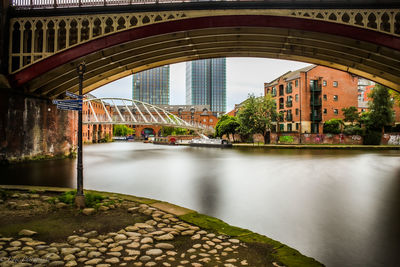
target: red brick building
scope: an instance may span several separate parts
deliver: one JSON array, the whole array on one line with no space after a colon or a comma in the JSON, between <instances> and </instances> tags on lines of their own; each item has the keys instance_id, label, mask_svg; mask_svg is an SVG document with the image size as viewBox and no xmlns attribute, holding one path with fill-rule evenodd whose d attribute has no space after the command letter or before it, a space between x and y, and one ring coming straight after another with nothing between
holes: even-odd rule
<instances>
[{"instance_id":1,"label":"red brick building","mask_svg":"<svg viewBox=\"0 0 400 267\"><path fill-rule=\"evenodd\" d=\"M322 66L311 65L295 71L290 71L270 82L264 84L265 95L270 93L276 101L277 105L277 111L282 114L282 118L279 124L279 131L284 132L322 133L323 123L328 120L335 118L339 119L343 119L342 108L353 106L358 107L358 77L341 71Z\"/></svg>"},{"instance_id":2,"label":"red brick building","mask_svg":"<svg viewBox=\"0 0 400 267\"><path fill-rule=\"evenodd\" d=\"M113 125L109 124L83 124L82 130L83 138L83 143L96 143L104 139L109 138L111 139L113 135ZM85 119L85 117L89 120L95 120L93 114L93 109L97 117L103 117L107 116L102 104L100 101L91 101L91 108L86 101L82 106L82 114ZM111 106L105 103L106 108L111 114ZM95 98L93 95L87 94L84 98Z\"/></svg>"}]
</instances>

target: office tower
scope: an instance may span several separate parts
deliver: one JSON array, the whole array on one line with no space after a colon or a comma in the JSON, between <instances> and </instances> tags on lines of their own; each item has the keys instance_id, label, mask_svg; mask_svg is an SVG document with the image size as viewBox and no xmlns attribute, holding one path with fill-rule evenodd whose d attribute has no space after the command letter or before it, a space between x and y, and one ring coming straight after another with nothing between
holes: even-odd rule
<instances>
[{"instance_id":1,"label":"office tower","mask_svg":"<svg viewBox=\"0 0 400 267\"><path fill-rule=\"evenodd\" d=\"M186 105L208 105L211 107L211 111L215 113L225 113L226 109L226 58L218 58L214 59L210 59L193 61L186 63Z\"/></svg>"},{"instance_id":2,"label":"office tower","mask_svg":"<svg viewBox=\"0 0 400 267\"><path fill-rule=\"evenodd\" d=\"M160 105L169 104L169 65L148 70L133 74L133 90L132 97L133 99L156 105Z\"/></svg>"}]
</instances>

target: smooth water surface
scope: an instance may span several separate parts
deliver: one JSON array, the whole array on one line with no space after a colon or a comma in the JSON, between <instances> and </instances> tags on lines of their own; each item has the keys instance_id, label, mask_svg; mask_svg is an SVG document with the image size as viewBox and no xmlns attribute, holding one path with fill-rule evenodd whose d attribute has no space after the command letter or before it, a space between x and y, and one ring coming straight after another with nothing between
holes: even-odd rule
<instances>
[{"instance_id":1,"label":"smooth water surface","mask_svg":"<svg viewBox=\"0 0 400 267\"><path fill-rule=\"evenodd\" d=\"M315 258L328 266L400 266L400 151L382 151L290 150L228 149L196 148L135 143L114 143L84 146L84 187L90 189L118 192L168 201L221 219L231 224L263 234L295 248L304 254ZM1 167L1 184L19 184L76 187L76 160L60 160Z\"/></svg>"}]
</instances>

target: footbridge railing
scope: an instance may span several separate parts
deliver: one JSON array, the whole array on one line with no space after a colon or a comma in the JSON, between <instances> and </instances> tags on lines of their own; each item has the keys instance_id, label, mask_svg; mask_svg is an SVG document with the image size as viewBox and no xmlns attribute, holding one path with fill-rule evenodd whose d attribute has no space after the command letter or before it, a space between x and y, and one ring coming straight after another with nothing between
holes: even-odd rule
<instances>
[{"instance_id":1,"label":"footbridge railing","mask_svg":"<svg viewBox=\"0 0 400 267\"><path fill-rule=\"evenodd\" d=\"M184 128L197 131L213 130L213 128L196 121L189 122L182 119L178 116L171 113L161 108L161 107L136 100L120 98L95 98L91 99L83 99L83 124L114 124L137 125L144 125L163 126L179 128Z\"/></svg>"}]
</instances>

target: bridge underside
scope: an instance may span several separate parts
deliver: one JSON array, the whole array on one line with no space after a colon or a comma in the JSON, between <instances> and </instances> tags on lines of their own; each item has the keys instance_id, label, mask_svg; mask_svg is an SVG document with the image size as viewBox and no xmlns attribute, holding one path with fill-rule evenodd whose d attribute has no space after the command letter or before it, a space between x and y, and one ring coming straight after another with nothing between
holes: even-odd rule
<instances>
[{"instance_id":1,"label":"bridge underside","mask_svg":"<svg viewBox=\"0 0 400 267\"><path fill-rule=\"evenodd\" d=\"M379 33L364 29L324 22L272 16L247 16L223 16L188 19L145 26L109 35L77 46L40 61L12 75L11 79L15 87L22 87L26 93L54 98L68 90L74 92L78 91L78 79L75 67L84 60L87 66L84 83L84 93L87 93L103 85L134 73L163 65L199 59L219 57L259 57L294 60L327 66L358 75L400 91L400 40L396 37Z\"/></svg>"}]
</instances>

